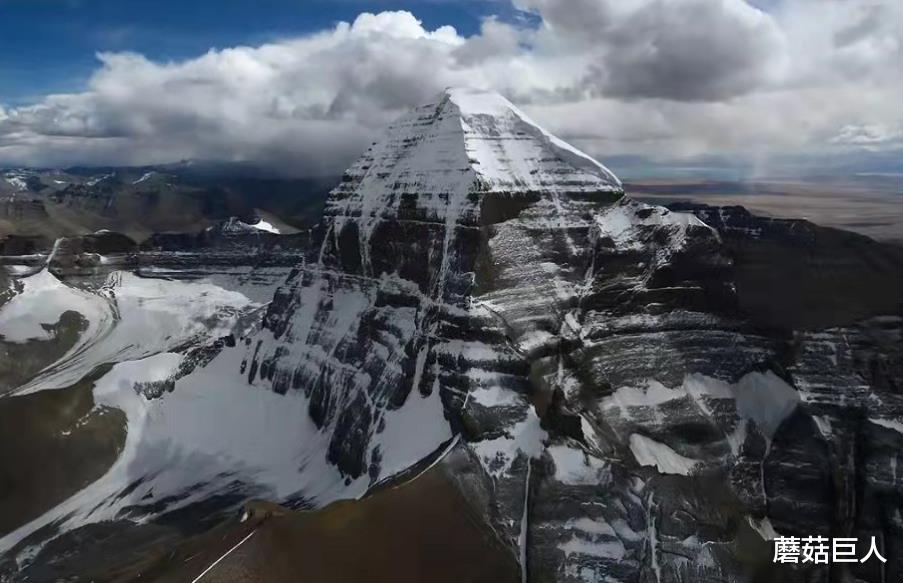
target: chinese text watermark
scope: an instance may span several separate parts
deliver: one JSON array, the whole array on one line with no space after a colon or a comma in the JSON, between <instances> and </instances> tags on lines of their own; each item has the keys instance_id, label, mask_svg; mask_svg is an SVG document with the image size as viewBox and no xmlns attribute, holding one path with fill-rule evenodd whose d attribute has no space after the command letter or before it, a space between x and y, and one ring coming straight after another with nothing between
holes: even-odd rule
<instances>
[{"instance_id":1,"label":"chinese text watermark","mask_svg":"<svg viewBox=\"0 0 903 583\"><path fill-rule=\"evenodd\" d=\"M875 536L872 536L868 552L860 558L857 552L859 538L830 538L819 536L795 537L779 537L774 538L774 563L809 563L818 564L841 563L863 563L874 556L882 562L886 562L886 558L879 553Z\"/></svg>"}]
</instances>

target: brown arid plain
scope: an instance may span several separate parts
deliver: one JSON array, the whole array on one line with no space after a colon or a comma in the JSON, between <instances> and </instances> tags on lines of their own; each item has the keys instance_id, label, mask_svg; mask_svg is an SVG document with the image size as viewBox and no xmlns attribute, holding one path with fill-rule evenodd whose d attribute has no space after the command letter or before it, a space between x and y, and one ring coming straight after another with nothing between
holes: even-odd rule
<instances>
[{"instance_id":1,"label":"brown arid plain","mask_svg":"<svg viewBox=\"0 0 903 583\"><path fill-rule=\"evenodd\" d=\"M677 201L689 201L717 206L742 205L755 214L785 218L803 218L820 225L855 231L877 240L903 242L903 176L865 175L847 178L763 180L738 182L689 179L638 180L626 183L626 190L636 198L655 204L666 204Z\"/></svg>"}]
</instances>

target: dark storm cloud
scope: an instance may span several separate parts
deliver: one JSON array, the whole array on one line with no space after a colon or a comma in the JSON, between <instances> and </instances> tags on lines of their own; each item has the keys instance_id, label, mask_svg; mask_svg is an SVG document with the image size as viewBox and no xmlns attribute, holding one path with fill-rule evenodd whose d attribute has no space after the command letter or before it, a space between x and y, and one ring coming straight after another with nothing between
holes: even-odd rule
<instances>
[{"instance_id":1,"label":"dark storm cloud","mask_svg":"<svg viewBox=\"0 0 903 583\"><path fill-rule=\"evenodd\" d=\"M779 33L769 18L745 8L728 9L729 4L707 0L697 0L689 2L652 2L623 21L612 32L613 43L607 54L604 69L596 71L601 81L600 90L608 94L625 97L648 97L681 100L719 100L745 94L767 83L772 59L780 50L781 40Z\"/></svg>"},{"instance_id":2,"label":"dark storm cloud","mask_svg":"<svg viewBox=\"0 0 903 583\"><path fill-rule=\"evenodd\" d=\"M693 101L719 100L744 94L767 83L771 66L782 47L781 33L771 17L740 0L648 0L644 1L584 0L565 2L558 0L520 0L521 6L540 15L550 34L574 50L586 52L594 57L583 82L596 94L625 98L656 98Z\"/></svg>"}]
</instances>

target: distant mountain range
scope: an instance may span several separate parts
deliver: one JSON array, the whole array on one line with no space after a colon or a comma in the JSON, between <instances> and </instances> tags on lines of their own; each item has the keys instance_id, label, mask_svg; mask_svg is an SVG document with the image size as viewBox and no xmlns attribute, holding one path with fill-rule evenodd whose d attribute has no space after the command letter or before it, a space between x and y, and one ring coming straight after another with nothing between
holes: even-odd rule
<instances>
[{"instance_id":1,"label":"distant mountain range","mask_svg":"<svg viewBox=\"0 0 903 583\"><path fill-rule=\"evenodd\" d=\"M246 166L186 162L167 166L112 168L71 168L64 170L30 169L7 169L0 171L0 238L10 234L44 238L52 242L56 237L82 235L103 229L123 233L138 241L159 232L194 232L234 216L254 222L261 216L271 223L278 223L286 233L316 223L329 190L339 178L288 179L266 176Z\"/></svg>"}]
</instances>

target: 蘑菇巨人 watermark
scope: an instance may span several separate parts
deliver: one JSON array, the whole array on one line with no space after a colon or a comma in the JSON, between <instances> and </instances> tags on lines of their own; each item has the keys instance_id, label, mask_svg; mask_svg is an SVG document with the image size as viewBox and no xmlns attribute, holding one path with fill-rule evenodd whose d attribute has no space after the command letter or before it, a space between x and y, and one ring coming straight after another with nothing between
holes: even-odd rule
<instances>
[{"instance_id":1,"label":"\u8611\u83c7\u5de8\u4eba watermark","mask_svg":"<svg viewBox=\"0 0 903 583\"><path fill-rule=\"evenodd\" d=\"M882 562L886 562L886 558L880 554L877 546L876 537L872 536L868 551L861 558L857 552L859 539L854 537L846 538L831 538L819 536L796 537L792 536L786 537L779 536L774 539L774 563L807 563L820 564L843 563L863 563L874 557Z\"/></svg>"}]
</instances>

